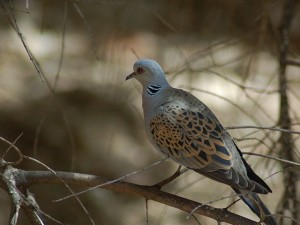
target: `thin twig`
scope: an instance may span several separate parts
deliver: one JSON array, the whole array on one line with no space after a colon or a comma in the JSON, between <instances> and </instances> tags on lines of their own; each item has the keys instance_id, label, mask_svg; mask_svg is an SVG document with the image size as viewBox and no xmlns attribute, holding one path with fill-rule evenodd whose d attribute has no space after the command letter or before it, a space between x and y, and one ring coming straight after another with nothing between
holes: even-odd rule
<instances>
[{"instance_id":1,"label":"thin twig","mask_svg":"<svg viewBox=\"0 0 300 225\"><path fill-rule=\"evenodd\" d=\"M90 43L91 49L92 49L97 60L100 60L99 55L98 57L96 46L97 46L96 43L94 36L94 34L93 34L91 29L83 13L79 7L77 3L73 2L72 4L76 11L79 15L83 21L84 24L87 30L90 41Z\"/></svg>"},{"instance_id":2,"label":"thin twig","mask_svg":"<svg viewBox=\"0 0 300 225\"><path fill-rule=\"evenodd\" d=\"M256 126L252 126L248 125L246 126L229 126L224 128L228 130L233 129L253 129L266 130L270 130L274 131L290 133L295 134L300 134L300 131L295 131L287 129L280 128L276 127L272 127Z\"/></svg>"},{"instance_id":3,"label":"thin twig","mask_svg":"<svg viewBox=\"0 0 300 225\"><path fill-rule=\"evenodd\" d=\"M232 105L238 109L242 112L250 119L254 121L255 123L260 124L260 122L247 111L241 107L240 106L229 99L222 96L209 91L204 90L197 88L192 88L192 90L193 90L204 93L208 94L212 96L214 96L223 100L230 103Z\"/></svg>"},{"instance_id":4,"label":"thin twig","mask_svg":"<svg viewBox=\"0 0 300 225\"><path fill-rule=\"evenodd\" d=\"M104 183L90 188L83 191L78 192L71 195L66 196L62 198L55 200L54 201L54 202L58 202L69 198L72 197L80 195L90 191L107 185L112 184L134 175L142 172L150 168L160 164L165 161L165 160L169 158L167 157L161 160L151 164L141 169L127 174L123 176L116 179L112 180L107 183Z\"/></svg>"},{"instance_id":5,"label":"thin twig","mask_svg":"<svg viewBox=\"0 0 300 225\"><path fill-rule=\"evenodd\" d=\"M72 193L76 200L79 204L93 225L96 225L94 221L90 215L88 211L79 198L75 194L75 193L71 188L66 181L58 176L57 175L57 173L49 167L43 163L33 158L28 156L25 156L23 157L29 160L33 161L38 164L44 167L45 168L57 177L64 185L68 190Z\"/></svg>"},{"instance_id":6,"label":"thin twig","mask_svg":"<svg viewBox=\"0 0 300 225\"><path fill-rule=\"evenodd\" d=\"M180 176L184 173L188 171L190 169L186 168L183 168L185 169L181 170L181 166L179 166L177 170L176 170L174 174L160 182L152 186L155 186L159 188L161 188L167 184L171 182Z\"/></svg>"},{"instance_id":7,"label":"thin twig","mask_svg":"<svg viewBox=\"0 0 300 225\"><path fill-rule=\"evenodd\" d=\"M194 214L196 210L202 207L211 207L207 205L209 205L216 202L226 199L233 198L241 195L236 193L234 194L229 196L225 196L212 201L207 202L202 204L200 204L193 209L188 215L186 218L187 219L188 219Z\"/></svg>"},{"instance_id":8,"label":"thin twig","mask_svg":"<svg viewBox=\"0 0 300 225\"><path fill-rule=\"evenodd\" d=\"M297 66L300 67L300 60L292 59L286 59L285 62L286 66L287 65Z\"/></svg>"},{"instance_id":9,"label":"thin twig","mask_svg":"<svg viewBox=\"0 0 300 225\"><path fill-rule=\"evenodd\" d=\"M3 166L4 165L8 166L6 165L17 165L21 163L23 159L23 155L21 151L15 144L17 140L21 137L22 133L16 138L16 140L12 143L0 136L0 140L8 144L9 146L9 148L7 149L13 148L17 153L19 157L18 159L12 162L8 162L4 160L4 158L6 154L6 151L1 158L1 160L0 165ZM2 165L1 164L4 164Z\"/></svg>"},{"instance_id":10,"label":"thin twig","mask_svg":"<svg viewBox=\"0 0 300 225\"><path fill-rule=\"evenodd\" d=\"M288 160L279 158L279 157L270 156L256 153L250 152L243 152L243 154L248 155L258 156L266 158L275 160L286 163L296 166L300 166L300 163L298 163Z\"/></svg>"}]
</instances>

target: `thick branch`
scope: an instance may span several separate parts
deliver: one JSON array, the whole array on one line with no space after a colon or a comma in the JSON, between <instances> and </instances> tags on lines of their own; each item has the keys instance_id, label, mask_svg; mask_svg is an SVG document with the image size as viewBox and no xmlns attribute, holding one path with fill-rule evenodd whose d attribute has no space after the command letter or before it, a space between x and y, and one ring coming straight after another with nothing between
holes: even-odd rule
<instances>
[{"instance_id":1,"label":"thick branch","mask_svg":"<svg viewBox=\"0 0 300 225\"><path fill-rule=\"evenodd\" d=\"M18 186L22 186L26 188L33 185L42 184L62 184L62 179L70 185L75 185L87 188L110 182L111 183L101 186L101 188L127 194L132 194L144 197L146 199L156 201L189 213L197 207L199 207L195 212L194 213L209 217L221 222L226 222L230 224L256 225L258 223L230 212L224 209L219 209L204 205L203 208L198 206L202 204L188 199L165 192L154 186L144 186L121 181L111 182L113 181L99 176L67 172L56 172L56 174L49 171L32 171L14 170L15 179L18 183Z\"/></svg>"},{"instance_id":2,"label":"thick branch","mask_svg":"<svg viewBox=\"0 0 300 225\"><path fill-rule=\"evenodd\" d=\"M291 129L291 122L289 101L288 90L288 82L286 70L289 62L287 59L288 55L289 47L289 39L290 41L289 31L295 7L295 0L287 0L285 2L281 25L280 29L279 58L280 67L279 74L280 105L280 115L278 124L281 128L289 130ZM290 210L294 218L298 220L300 219L300 206L299 201L296 200L300 197L297 194L297 181L299 181L299 176L293 170L289 170L284 178L285 180L285 192L283 198L282 208ZM294 152L295 148L293 138L291 133L283 132L280 137L279 142L281 145L281 155L288 160L292 161L297 162Z\"/></svg>"}]
</instances>

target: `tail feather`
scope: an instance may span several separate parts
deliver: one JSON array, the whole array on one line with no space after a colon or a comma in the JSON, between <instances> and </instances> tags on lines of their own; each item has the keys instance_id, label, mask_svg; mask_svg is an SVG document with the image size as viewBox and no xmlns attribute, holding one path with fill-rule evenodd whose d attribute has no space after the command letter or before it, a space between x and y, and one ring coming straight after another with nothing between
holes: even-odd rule
<instances>
[{"instance_id":1,"label":"tail feather","mask_svg":"<svg viewBox=\"0 0 300 225\"><path fill-rule=\"evenodd\" d=\"M264 218L263 222L267 225L278 225L274 218L271 214L267 207L265 205L261 200L257 194L252 192L239 190L238 189L234 189L235 192L241 195L240 196L240 197L251 210L260 218Z\"/></svg>"}]
</instances>

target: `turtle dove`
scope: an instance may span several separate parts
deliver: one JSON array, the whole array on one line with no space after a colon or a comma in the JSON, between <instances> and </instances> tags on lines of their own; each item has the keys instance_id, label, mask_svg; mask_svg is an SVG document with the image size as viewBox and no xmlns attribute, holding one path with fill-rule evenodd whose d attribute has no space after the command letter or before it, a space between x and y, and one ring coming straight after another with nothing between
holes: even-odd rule
<instances>
[{"instance_id":1,"label":"turtle dove","mask_svg":"<svg viewBox=\"0 0 300 225\"><path fill-rule=\"evenodd\" d=\"M151 143L161 152L178 163L194 171L214 180L231 186L233 189L256 215L263 219L266 224L271 225L277 224L268 209L260 199L256 193L265 194L272 192L266 183L257 175L254 172L244 159L241 152L229 134L224 128L210 109L203 103L193 95L183 90L171 87L166 79L163 71L158 63L152 60L147 59L137 60L133 67L134 71L125 79L135 78L143 85L142 101L145 126L147 135Z\"/></svg>"}]
</instances>

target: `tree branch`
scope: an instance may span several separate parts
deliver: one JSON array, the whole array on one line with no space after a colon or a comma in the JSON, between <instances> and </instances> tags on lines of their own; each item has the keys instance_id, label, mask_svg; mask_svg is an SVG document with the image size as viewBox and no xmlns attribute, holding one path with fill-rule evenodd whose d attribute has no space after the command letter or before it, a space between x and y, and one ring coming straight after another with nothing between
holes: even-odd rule
<instances>
[{"instance_id":1,"label":"tree branch","mask_svg":"<svg viewBox=\"0 0 300 225\"><path fill-rule=\"evenodd\" d=\"M286 0L283 11L281 25L279 31L280 42L278 43L279 49L279 83L280 104L279 119L278 124L282 129L291 130L291 124L290 109L288 91L287 67L288 65L287 60L289 51L290 35L289 33L292 20L294 15L295 5L295 0ZM288 209L296 220L300 221L300 205L298 200L299 196L297 190L297 184L300 179L299 175L293 170L288 170L284 178L285 188L285 192L282 198L282 209L284 210ZM281 145L281 153L283 157L290 161L297 162L297 158L294 153L295 149L294 141L291 133L283 132L279 138L279 142ZM283 223L283 217L280 222ZM294 221L293 224L297 224Z\"/></svg>"},{"instance_id":2,"label":"tree branch","mask_svg":"<svg viewBox=\"0 0 300 225\"><path fill-rule=\"evenodd\" d=\"M230 212L225 209L219 209L206 205L178 196L165 192L154 186L147 186L130 183L118 180L115 183L114 181L103 177L85 174L66 172L57 172L54 174L50 171L26 171L9 167L5 170L13 170L13 174L16 187L26 189L33 185L44 184L62 184L62 180L63 180L70 185L80 186L86 188L97 186L102 184L101 188L121 193L137 195L142 197L148 200L152 200L181 210L187 212L192 212L197 207L198 207L193 213L206 216L214 219L217 221L233 224L255 225L258 223ZM3 182L0 182L0 187L3 187Z\"/></svg>"}]
</instances>

